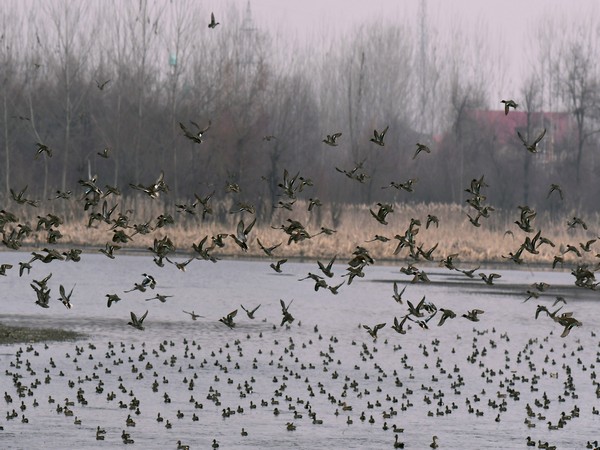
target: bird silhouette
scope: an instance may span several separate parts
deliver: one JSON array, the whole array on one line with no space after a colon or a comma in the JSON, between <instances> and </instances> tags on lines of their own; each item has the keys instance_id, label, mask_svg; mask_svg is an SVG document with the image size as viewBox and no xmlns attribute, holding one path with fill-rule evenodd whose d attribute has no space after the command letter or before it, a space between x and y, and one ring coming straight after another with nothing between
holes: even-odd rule
<instances>
[{"instance_id":1,"label":"bird silhouette","mask_svg":"<svg viewBox=\"0 0 600 450\"><path fill-rule=\"evenodd\" d=\"M537 153L539 152L538 147L539 142L542 140L545 135L546 131L545 127L544 129L536 138L532 143L530 143L523 137L519 131L517 131L518 136L528 151L532 153Z\"/></svg>"},{"instance_id":2,"label":"bird silhouette","mask_svg":"<svg viewBox=\"0 0 600 450\"><path fill-rule=\"evenodd\" d=\"M333 277L332 267L337 257L337 255L336 255L325 265L319 261L317 261L317 263L320 269L326 276L330 278Z\"/></svg>"},{"instance_id":3,"label":"bird silhouette","mask_svg":"<svg viewBox=\"0 0 600 450\"><path fill-rule=\"evenodd\" d=\"M366 326L368 325L363 325L363 328L366 329L370 336L375 340L377 339L377 335L378 331L384 327L385 327L386 323L380 323L372 327Z\"/></svg>"},{"instance_id":4,"label":"bird silhouette","mask_svg":"<svg viewBox=\"0 0 600 450\"><path fill-rule=\"evenodd\" d=\"M259 304L258 306L250 310L246 309L242 304L241 307L247 314L248 318L253 319L255 318L254 315L261 305Z\"/></svg>"},{"instance_id":5,"label":"bird silhouette","mask_svg":"<svg viewBox=\"0 0 600 450\"><path fill-rule=\"evenodd\" d=\"M369 140L377 145L384 146L384 139L387 132L389 128L389 124L380 134L377 130L374 130L374 137Z\"/></svg>"},{"instance_id":6,"label":"bird silhouette","mask_svg":"<svg viewBox=\"0 0 600 450\"><path fill-rule=\"evenodd\" d=\"M331 135L327 135L326 139L323 140L324 143L331 146L336 146L338 145L336 141L342 134L343 133L339 132Z\"/></svg>"},{"instance_id":7,"label":"bird silhouette","mask_svg":"<svg viewBox=\"0 0 600 450\"><path fill-rule=\"evenodd\" d=\"M282 326L287 323L292 324L295 319L289 311L289 307L290 307L293 301L292 299L287 306L286 306L284 301L280 299L280 303L282 310L282 320L280 326Z\"/></svg>"},{"instance_id":8,"label":"bird silhouette","mask_svg":"<svg viewBox=\"0 0 600 450\"><path fill-rule=\"evenodd\" d=\"M197 315L194 311L190 312L183 310L184 313L189 314L194 321L198 319L196 318L203 318L205 317L198 314Z\"/></svg>"},{"instance_id":9,"label":"bird silhouette","mask_svg":"<svg viewBox=\"0 0 600 450\"><path fill-rule=\"evenodd\" d=\"M398 290L398 286L396 281L394 281L393 284L393 292L394 290L393 298L397 303L401 304L403 303L402 299L402 295L403 295L406 289L406 286L405 286L400 293Z\"/></svg>"},{"instance_id":10,"label":"bird silhouette","mask_svg":"<svg viewBox=\"0 0 600 450\"><path fill-rule=\"evenodd\" d=\"M234 319L237 314L237 309L218 320L227 326L231 329L233 329L236 325L233 319Z\"/></svg>"},{"instance_id":11,"label":"bird silhouette","mask_svg":"<svg viewBox=\"0 0 600 450\"><path fill-rule=\"evenodd\" d=\"M245 228L243 220L240 220L237 227L237 235L232 234L230 235L234 240L239 247L244 251L248 251L247 239L248 235L252 229L256 222L256 218Z\"/></svg>"},{"instance_id":12,"label":"bird silhouette","mask_svg":"<svg viewBox=\"0 0 600 450\"><path fill-rule=\"evenodd\" d=\"M72 294L75 286L74 285L68 295L66 295L64 286L62 284L60 285L59 286L60 300L67 309L71 309L72 307L70 300Z\"/></svg>"},{"instance_id":13,"label":"bird silhouette","mask_svg":"<svg viewBox=\"0 0 600 450\"><path fill-rule=\"evenodd\" d=\"M508 115L510 108L516 109L518 107L518 103L517 105L514 100L508 99L510 100L501 100L501 103L505 103L504 104L505 115Z\"/></svg>"},{"instance_id":14,"label":"bird silhouette","mask_svg":"<svg viewBox=\"0 0 600 450\"><path fill-rule=\"evenodd\" d=\"M479 321L479 315L484 313L484 311L482 310L477 309L473 309L462 315L462 317L464 317L471 321L475 321L473 322Z\"/></svg>"},{"instance_id":15,"label":"bird silhouette","mask_svg":"<svg viewBox=\"0 0 600 450\"><path fill-rule=\"evenodd\" d=\"M563 193L561 186L557 184L551 184L550 187L550 189L547 195L547 197L548 199L553 192L558 192L559 195L561 200L564 200Z\"/></svg>"},{"instance_id":16,"label":"bird silhouette","mask_svg":"<svg viewBox=\"0 0 600 450\"><path fill-rule=\"evenodd\" d=\"M429 147L427 145L419 143L416 143L417 148L413 157L413 159L417 159L415 158L422 152L431 153L431 151Z\"/></svg>"},{"instance_id":17,"label":"bird silhouette","mask_svg":"<svg viewBox=\"0 0 600 450\"><path fill-rule=\"evenodd\" d=\"M501 278L501 275L496 273L491 273L488 275L487 275L483 273L479 273L480 276L485 283L489 285L493 285L493 280L496 278Z\"/></svg>"},{"instance_id":18,"label":"bird silhouette","mask_svg":"<svg viewBox=\"0 0 600 450\"><path fill-rule=\"evenodd\" d=\"M131 312L130 313L131 321L127 324L139 330L143 330L146 328L143 326L143 322L147 316L148 312L147 310L142 316L138 318L135 313Z\"/></svg>"},{"instance_id":19,"label":"bird silhouette","mask_svg":"<svg viewBox=\"0 0 600 450\"><path fill-rule=\"evenodd\" d=\"M403 318L399 323L398 320L395 316L394 318L394 322L391 328L395 331L400 334L406 334L407 330L403 328L403 327L405 323L408 318L408 315L407 315L403 317Z\"/></svg>"},{"instance_id":20,"label":"bird silhouette","mask_svg":"<svg viewBox=\"0 0 600 450\"><path fill-rule=\"evenodd\" d=\"M443 313L442 314L438 323L438 326L442 326L445 322L448 319L452 319L456 317L456 315L452 310L448 309L440 308L439 311Z\"/></svg>"},{"instance_id":21,"label":"bird silhouette","mask_svg":"<svg viewBox=\"0 0 600 450\"><path fill-rule=\"evenodd\" d=\"M53 151L53 150L43 143L38 142L35 144L37 147L37 151L34 157L34 159L38 159L41 155L45 153L48 157L52 157Z\"/></svg>"},{"instance_id":22,"label":"bird silhouette","mask_svg":"<svg viewBox=\"0 0 600 450\"><path fill-rule=\"evenodd\" d=\"M96 82L97 88L102 91L111 81L111 79L108 79L108 80L101 82L100 83L97 79Z\"/></svg>"},{"instance_id":23,"label":"bird silhouette","mask_svg":"<svg viewBox=\"0 0 600 450\"><path fill-rule=\"evenodd\" d=\"M216 22L215 18L214 13L211 12L211 19L209 25L208 23L208 28L213 29L215 29L217 25L221 24L218 22Z\"/></svg>"},{"instance_id":24,"label":"bird silhouette","mask_svg":"<svg viewBox=\"0 0 600 450\"><path fill-rule=\"evenodd\" d=\"M271 263L270 266L274 271L278 273L282 273L281 265L282 266L286 261L287 263L287 259L281 259L275 263Z\"/></svg>"},{"instance_id":25,"label":"bird silhouette","mask_svg":"<svg viewBox=\"0 0 600 450\"><path fill-rule=\"evenodd\" d=\"M117 302L121 300L121 298L116 294L106 294L107 300L107 307L111 307L112 304Z\"/></svg>"}]
</instances>

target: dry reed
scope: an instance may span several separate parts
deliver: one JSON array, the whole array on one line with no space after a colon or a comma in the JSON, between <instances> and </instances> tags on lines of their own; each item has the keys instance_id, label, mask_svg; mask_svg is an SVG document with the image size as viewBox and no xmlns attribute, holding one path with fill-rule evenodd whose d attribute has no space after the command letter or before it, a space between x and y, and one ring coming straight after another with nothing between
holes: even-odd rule
<instances>
[{"instance_id":1,"label":"dry reed","mask_svg":"<svg viewBox=\"0 0 600 450\"><path fill-rule=\"evenodd\" d=\"M467 208L454 204L394 204L394 211L387 216L388 225L382 225L373 218L367 205L325 205L308 212L308 202L299 199L293 206L293 211L276 208L270 218L260 211L271 211L264 204L256 207L261 217L249 235L249 250L243 253L229 237L225 248L212 250L215 257L265 257L256 240L257 236L265 246L283 243L274 253L276 258L327 258L336 255L348 256L359 246L365 247L376 260L404 261L410 258L406 249L394 256L398 241L394 236L403 235L413 217L422 223L415 240L425 251L437 244L433 257L436 262L451 254L459 254L458 260L467 263L507 261L508 252L516 252L527 236L532 237L534 233L526 233L513 224L519 217L519 211L495 211L486 219L481 219L482 227L474 227L467 218ZM134 234L132 229L126 230L132 240L122 245L120 252L151 247L154 240L168 236L174 243L178 254L193 254L192 244L197 243L205 236L211 237L220 233L235 234L238 221L242 218L247 226L255 217L248 213L229 213L234 207L233 200L214 202L213 213L203 220L200 213L192 214L178 211L173 204L138 196L119 197L119 206L113 214L113 219L121 212L130 216L129 225L149 222L152 226L159 214L170 213L175 220L174 224L153 231L146 235ZM63 236L54 246L61 249L70 247L103 248L113 237L111 225L103 222L88 226L90 211L84 212L77 202L54 200L46 211L57 215L65 221L59 228ZM570 244L581 250L579 243L596 238L597 234L591 231L599 218L598 213L585 217L590 229L568 228L567 221L576 214L570 213L556 220L548 214L540 214L532 221L535 231L542 229L542 235L556 244L554 248L548 245L540 246L539 254L522 253L526 262L536 264L548 264ZM17 205L12 211L22 221L28 222L34 232L22 242L26 248L38 248L49 247L46 230L35 231L41 208ZM279 227L290 219L300 221L312 237L297 243L288 241L288 235ZM598 259L592 245L592 252L582 252L581 259L571 252L564 254L565 262L591 262ZM428 213L439 217L439 228L432 224L427 230L425 226ZM376 234L391 238L388 242L369 242ZM321 226L335 228L336 232L330 235L320 234ZM5 233L11 228L5 225ZM504 234L509 229L513 234Z\"/></svg>"}]
</instances>

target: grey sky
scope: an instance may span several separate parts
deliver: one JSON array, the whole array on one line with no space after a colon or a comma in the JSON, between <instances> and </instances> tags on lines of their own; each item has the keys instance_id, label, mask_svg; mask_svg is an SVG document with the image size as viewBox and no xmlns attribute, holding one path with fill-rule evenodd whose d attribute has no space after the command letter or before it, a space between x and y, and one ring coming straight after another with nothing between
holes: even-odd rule
<instances>
[{"instance_id":1,"label":"grey sky","mask_svg":"<svg viewBox=\"0 0 600 450\"><path fill-rule=\"evenodd\" d=\"M427 19L430 30L437 30L440 37L446 36L455 25L467 33L481 31L486 34L495 54L504 59L507 70L506 81L507 85L516 84L530 71L526 66L531 53L530 36L535 24L548 16L558 21L583 20L597 15L600 4L594 0L426 0ZM365 22L380 21L387 24L407 20L417 24L420 0L250 0L254 20L258 26L265 27L281 36L288 36L303 42L343 33ZM211 1L210 6L215 8L224 7L224 2ZM249 0L235 0L235 4L245 6Z\"/></svg>"}]
</instances>

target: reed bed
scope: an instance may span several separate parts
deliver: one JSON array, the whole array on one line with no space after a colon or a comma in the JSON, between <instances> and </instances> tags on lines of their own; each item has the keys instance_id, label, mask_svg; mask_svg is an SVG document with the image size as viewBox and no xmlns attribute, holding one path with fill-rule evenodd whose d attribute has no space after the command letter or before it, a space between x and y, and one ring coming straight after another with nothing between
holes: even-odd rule
<instances>
[{"instance_id":1,"label":"reed bed","mask_svg":"<svg viewBox=\"0 0 600 450\"><path fill-rule=\"evenodd\" d=\"M248 251L244 252L228 237L224 248L214 248L213 255L218 258L229 257L267 257L257 244L257 237L266 247L282 243L274 253L274 258L328 258L338 255L348 257L359 246L366 247L374 259L382 261L412 261L406 249L394 254L398 241L394 236L403 235L413 218L422 222L415 240L425 251L437 245L432 257L437 262L451 254L458 254L457 260L466 263L506 262L510 251L515 253L528 235L531 239L535 233L526 233L513 224L519 217L519 210L495 211L476 228L467 219L468 208L454 204L420 203L401 203L393 205L393 212L387 216L388 225L379 224L368 210L377 211L377 205L329 204L308 210L308 201L296 200L291 211L283 208L273 209L264 202L255 204L256 213L235 212L236 204L231 198L213 203L213 213L202 218L201 209L195 214L180 211L173 203L137 196L119 197L119 204L110 219L114 219L121 213L129 216L129 225L149 222L152 228L160 214L172 214L175 223L145 234L135 233L131 227L125 231L132 239L126 243L116 243L122 248L115 253L151 248L154 240L169 237L180 255L194 255L193 244L208 236L206 247L217 234L235 234L240 219L247 225L256 217L257 223L249 234ZM39 249L52 246L62 250L72 247L82 247L87 251L97 251L111 241L113 235L112 224L97 222L88 227L90 211L85 211L77 201L56 200L43 207L36 208L26 205L17 205L10 210L23 223L27 223L34 231L22 241L25 249ZM523 253L524 261L534 264L551 264L555 255L563 254L568 243L581 250L581 258L572 252L564 253L565 262L593 263L597 261L598 250L592 244L590 252L583 251L579 244L598 237L594 229L600 218L598 213L588 214L584 219L588 225L588 231L581 227L569 228L566 222L576 214L572 211L555 218L547 213L540 213L533 221L534 230L542 230L542 235L555 243L555 247L540 245L539 254ZM38 218L44 216L43 211L59 216L64 221L58 228L63 235L54 245L47 242L48 233L43 228L36 231ZM290 241L280 226L289 224L288 219L299 221L313 238L296 243ZM432 224L426 229L426 221L429 214L438 216L439 226ZM377 234L389 238L388 242L371 241ZM330 235L320 233L322 226L336 230ZM4 225L4 234L9 233L13 224Z\"/></svg>"}]
</instances>

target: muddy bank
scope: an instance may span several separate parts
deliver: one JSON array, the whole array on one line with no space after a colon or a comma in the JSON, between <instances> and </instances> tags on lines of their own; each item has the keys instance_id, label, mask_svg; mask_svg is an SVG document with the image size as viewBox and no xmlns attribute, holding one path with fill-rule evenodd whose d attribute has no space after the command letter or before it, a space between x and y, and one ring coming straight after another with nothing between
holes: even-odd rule
<instances>
[{"instance_id":1,"label":"muddy bank","mask_svg":"<svg viewBox=\"0 0 600 450\"><path fill-rule=\"evenodd\" d=\"M67 330L48 328L38 328L26 327L8 326L0 323L0 345L35 342L77 340L86 336L81 333Z\"/></svg>"}]
</instances>

